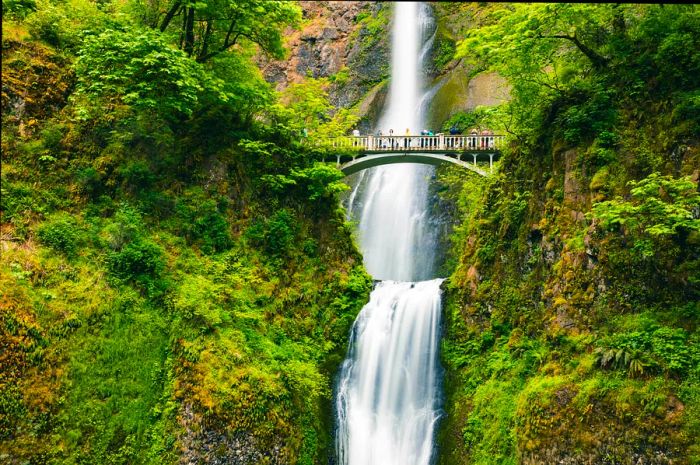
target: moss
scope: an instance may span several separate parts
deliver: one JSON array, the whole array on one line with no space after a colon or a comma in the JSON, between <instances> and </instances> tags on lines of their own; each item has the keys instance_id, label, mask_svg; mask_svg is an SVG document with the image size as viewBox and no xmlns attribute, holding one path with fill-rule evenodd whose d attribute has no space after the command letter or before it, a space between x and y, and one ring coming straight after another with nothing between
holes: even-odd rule
<instances>
[{"instance_id":1,"label":"moss","mask_svg":"<svg viewBox=\"0 0 700 465\"><path fill-rule=\"evenodd\" d=\"M442 77L439 78L430 85L437 90L432 99L426 119L428 126L432 128L440 128L445 121L452 115L458 111L463 110L468 98L468 89L469 81L466 75L460 70L455 70Z\"/></svg>"},{"instance_id":2,"label":"moss","mask_svg":"<svg viewBox=\"0 0 700 465\"><path fill-rule=\"evenodd\" d=\"M454 230L454 252L458 255L446 297L446 331L442 354L446 372L447 393L446 416L439 433L440 464L495 463L598 463L697 464L698 399L695 387L698 381L692 348L697 337L696 281L684 278L695 273L699 252L692 225L682 234L660 240L635 233L635 222L649 219L647 211L609 229L591 206L617 195L633 203L628 180L660 178L648 172L663 165L646 124L643 129L635 120L622 120L613 131L573 149L551 135L553 129L545 124L535 130L532 147L526 140L503 152L499 173L479 187L445 175L439 179L453 189L477 188L471 195L478 201L457 205L463 223ZM688 174L695 160L692 149L679 165L666 170ZM649 118L661 128L665 117L661 114ZM645 198L651 203L657 194L656 189ZM661 205L673 196L668 188ZM490 335L491 344L484 344L483 335ZM682 209L682 200L673 205Z\"/></svg>"},{"instance_id":3,"label":"moss","mask_svg":"<svg viewBox=\"0 0 700 465\"><path fill-rule=\"evenodd\" d=\"M261 188L263 174L312 173L313 157L300 146L270 129L226 121L220 138L212 125L194 123L179 133L143 115L126 118L115 126L110 114L84 125L75 120L70 106L62 113L37 113L34 130L20 134L22 119L3 113L14 138L3 135L2 210L9 220L2 224L3 259L0 268L0 411L0 452L27 463L175 463L182 460L204 461L216 456L239 462L243 450L262 456L274 450L277 463L324 463L331 447L332 380L344 354L351 324L367 299L371 284L341 210L330 178L312 178L315 184L277 193ZM53 57L56 51L32 43L26 47L4 48L3 65L19 62L19 54L33 52ZM45 67L41 83L69 77L63 68ZM213 146L200 143L210 137L220 142ZM337 181L336 171L325 173ZM245 147L241 139L255 140ZM37 154L53 157L42 161Z\"/></svg>"}]
</instances>

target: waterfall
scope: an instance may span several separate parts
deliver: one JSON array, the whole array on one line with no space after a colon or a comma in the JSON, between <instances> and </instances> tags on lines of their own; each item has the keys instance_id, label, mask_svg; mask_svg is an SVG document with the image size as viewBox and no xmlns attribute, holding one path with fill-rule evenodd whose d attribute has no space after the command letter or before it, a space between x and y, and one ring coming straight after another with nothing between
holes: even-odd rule
<instances>
[{"instance_id":1,"label":"waterfall","mask_svg":"<svg viewBox=\"0 0 700 465\"><path fill-rule=\"evenodd\" d=\"M433 455L433 436L439 413L439 375L438 350L441 304L440 279L435 279L435 251L437 234L428 217L428 180L433 174L432 167L414 164L396 164L366 170L351 193L348 209L358 223L359 240L367 269L375 279L381 279L371 294L369 303L363 308L353 326L348 354L341 368L336 395L337 428L336 433L337 456L340 465L428 465ZM386 135L392 128L394 135L417 134L424 122L420 104L423 88L422 48L429 47L432 21L428 7L422 3L401 2L394 4L395 12L392 31L392 73L387 105L377 127Z\"/></svg>"}]
</instances>

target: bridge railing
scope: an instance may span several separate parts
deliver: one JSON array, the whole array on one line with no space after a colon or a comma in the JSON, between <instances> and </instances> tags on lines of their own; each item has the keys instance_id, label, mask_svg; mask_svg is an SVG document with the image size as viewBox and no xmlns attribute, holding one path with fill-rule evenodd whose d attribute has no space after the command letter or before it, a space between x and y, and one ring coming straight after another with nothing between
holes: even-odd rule
<instances>
[{"instance_id":1,"label":"bridge railing","mask_svg":"<svg viewBox=\"0 0 700 465\"><path fill-rule=\"evenodd\" d=\"M446 135L440 134L432 136L374 136L370 135L364 136L348 136L313 140L313 144L317 146L342 149L353 149L359 151L379 152L406 151L495 151L501 149L506 137L502 135Z\"/></svg>"}]
</instances>

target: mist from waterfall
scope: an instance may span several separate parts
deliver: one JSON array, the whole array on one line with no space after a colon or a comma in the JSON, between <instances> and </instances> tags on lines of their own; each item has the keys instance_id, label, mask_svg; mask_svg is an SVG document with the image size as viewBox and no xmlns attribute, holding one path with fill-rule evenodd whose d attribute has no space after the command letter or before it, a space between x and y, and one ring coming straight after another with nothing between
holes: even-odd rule
<instances>
[{"instance_id":1,"label":"mist from waterfall","mask_svg":"<svg viewBox=\"0 0 700 465\"><path fill-rule=\"evenodd\" d=\"M352 217L358 221L358 236L366 267L373 277L380 280L354 324L347 357L341 369L336 396L337 427L336 442L339 463L343 465L429 465L433 456L433 437L439 414L439 371L438 352L441 304L440 279L435 279L435 265L437 230L431 223L428 213L428 181L433 175L433 167L415 164L395 164L370 169L361 174L349 198L348 208ZM391 79L387 105L377 127L386 135L392 130L395 136L419 133L424 123L421 102L424 90L422 57L429 55L425 50L434 30L429 8L423 3L400 2L394 4Z\"/></svg>"}]
</instances>

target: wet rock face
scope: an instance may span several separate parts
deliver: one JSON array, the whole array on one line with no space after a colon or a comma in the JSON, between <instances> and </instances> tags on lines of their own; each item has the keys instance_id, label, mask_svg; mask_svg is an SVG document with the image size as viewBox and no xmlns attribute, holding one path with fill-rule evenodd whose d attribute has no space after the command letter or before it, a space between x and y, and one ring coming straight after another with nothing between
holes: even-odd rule
<instances>
[{"instance_id":1,"label":"wet rock face","mask_svg":"<svg viewBox=\"0 0 700 465\"><path fill-rule=\"evenodd\" d=\"M243 433L229 434L206 425L201 416L195 413L190 405L185 405L180 414L180 422L184 432L179 438L181 452L179 465L250 465L263 463L271 465L283 465L289 463L281 443L263 446L252 434Z\"/></svg>"},{"instance_id":2,"label":"wet rock face","mask_svg":"<svg viewBox=\"0 0 700 465\"><path fill-rule=\"evenodd\" d=\"M278 90L294 82L301 82L306 76L319 77L327 77L339 71L347 61L349 36L355 28L355 19L360 11L367 7L369 2L355 1L346 2L334 1L316 2L303 0L300 4L302 8L304 24L300 30L288 29L286 47L291 51L288 60L268 60L264 57L260 58L265 78L270 82L275 83Z\"/></svg>"},{"instance_id":3,"label":"wet rock face","mask_svg":"<svg viewBox=\"0 0 700 465\"><path fill-rule=\"evenodd\" d=\"M265 78L280 90L292 83L297 83L309 76L314 78L331 77L340 72L347 73L346 78L334 80L329 90L331 103L338 107L348 107L355 104L376 85L388 76L389 64L389 27L370 30L362 19L371 18L374 23L382 22L389 5L365 1L301 1L304 23L300 30L288 30L286 45L290 52L288 59L276 61L262 56L258 59Z\"/></svg>"}]
</instances>

